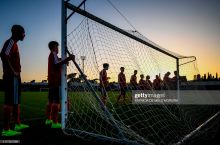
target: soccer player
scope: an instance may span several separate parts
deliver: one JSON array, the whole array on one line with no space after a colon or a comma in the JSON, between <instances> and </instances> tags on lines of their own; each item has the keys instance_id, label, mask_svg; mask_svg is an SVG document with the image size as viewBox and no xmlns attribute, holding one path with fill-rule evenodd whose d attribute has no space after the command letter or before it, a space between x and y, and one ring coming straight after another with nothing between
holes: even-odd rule
<instances>
[{"instance_id":1,"label":"soccer player","mask_svg":"<svg viewBox=\"0 0 220 145\"><path fill-rule=\"evenodd\" d=\"M166 90L170 88L171 86L171 78L169 77L171 73L169 72L167 72L164 76L163 80L164 86L165 91Z\"/></svg>"},{"instance_id":2,"label":"soccer player","mask_svg":"<svg viewBox=\"0 0 220 145\"><path fill-rule=\"evenodd\" d=\"M49 101L47 105L46 112L47 119L45 123L47 125L51 125L51 128L61 128L61 124L59 123L58 122L58 115L60 100L60 94L61 76L61 66L64 64L68 63L68 61L76 59L74 55L70 55L70 56L63 60L62 60L57 56L58 52L58 46L59 46L58 42L54 41L50 41L52 42L49 42L48 46L50 50L50 53L48 59L48 82L49 90L48 99Z\"/></svg>"},{"instance_id":3,"label":"soccer player","mask_svg":"<svg viewBox=\"0 0 220 145\"><path fill-rule=\"evenodd\" d=\"M21 76L20 78L21 68L19 51L17 43L19 41L23 41L23 40L25 36L25 31L23 27L19 25L13 25L11 29L12 37L5 42L3 47L1 51L1 57L3 68L3 74L4 92L5 94L4 99L3 116L4 118L3 123L3 127L2 136L12 136L19 135L22 133L18 131L26 128L30 127L29 126L24 124L21 124L20 119L20 113L21 81ZM11 130L10 127L11 114L13 114L13 117L15 121L15 126L14 130Z\"/></svg>"},{"instance_id":4,"label":"soccer player","mask_svg":"<svg viewBox=\"0 0 220 145\"><path fill-rule=\"evenodd\" d=\"M146 77L147 90L152 90L153 88L153 84L150 79L150 76L148 74Z\"/></svg>"},{"instance_id":5,"label":"soccer player","mask_svg":"<svg viewBox=\"0 0 220 145\"><path fill-rule=\"evenodd\" d=\"M153 82L153 86L155 90L161 90L162 88L162 83L163 83L160 77L158 76L160 75L156 75L156 77Z\"/></svg>"},{"instance_id":6,"label":"soccer player","mask_svg":"<svg viewBox=\"0 0 220 145\"><path fill-rule=\"evenodd\" d=\"M125 102L126 88L127 87L126 82L126 78L124 73L124 69L126 68L122 67L120 69L121 72L118 74L118 81L120 89L120 93L117 100L117 103L119 103L120 98L123 97L123 102Z\"/></svg>"},{"instance_id":7,"label":"soccer player","mask_svg":"<svg viewBox=\"0 0 220 145\"><path fill-rule=\"evenodd\" d=\"M144 75L142 74L141 73L139 83L139 87L141 90L145 90L147 86L146 81L144 79Z\"/></svg>"},{"instance_id":8,"label":"soccer player","mask_svg":"<svg viewBox=\"0 0 220 145\"><path fill-rule=\"evenodd\" d=\"M177 89L177 71L174 71L174 76L175 77L171 78L172 85L172 89Z\"/></svg>"},{"instance_id":9,"label":"soccer player","mask_svg":"<svg viewBox=\"0 0 220 145\"><path fill-rule=\"evenodd\" d=\"M107 70L109 69L109 65L108 63L104 63L103 65L103 69L101 72L100 70L99 77L100 82L101 96L102 94L101 99L104 105L106 105L107 97L107 93L109 85L107 74Z\"/></svg>"},{"instance_id":10,"label":"soccer player","mask_svg":"<svg viewBox=\"0 0 220 145\"><path fill-rule=\"evenodd\" d=\"M133 90L137 90L138 89L137 76L136 77L137 73L137 70L134 70L134 74L132 75L130 79L130 83L132 87Z\"/></svg>"}]
</instances>

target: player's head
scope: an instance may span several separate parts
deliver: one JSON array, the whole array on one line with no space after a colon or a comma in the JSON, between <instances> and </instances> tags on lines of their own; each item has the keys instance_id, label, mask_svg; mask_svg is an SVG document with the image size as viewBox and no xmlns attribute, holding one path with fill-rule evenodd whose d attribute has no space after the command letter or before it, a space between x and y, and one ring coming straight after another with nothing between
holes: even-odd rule
<instances>
[{"instance_id":1,"label":"player's head","mask_svg":"<svg viewBox=\"0 0 220 145\"><path fill-rule=\"evenodd\" d=\"M177 71L174 71L174 75L177 76Z\"/></svg>"},{"instance_id":2,"label":"player's head","mask_svg":"<svg viewBox=\"0 0 220 145\"><path fill-rule=\"evenodd\" d=\"M134 70L134 74L136 75L137 74L137 70Z\"/></svg>"},{"instance_id":3,"label":"player's head","mask_svg":"<svg viewBox=\"0 0 220 145\"><path fill-rule=\"evenodd\" d=\"M149 74L148 76L147 74L146 79L149 80L150 78Z\"/></svg>"},{"instance_id":4,"label":"player's head","mask_svg":"<svg viewBox=\"0 0 220 145\"><path fill-rule=\"evenodd\" d=\"M50 41L48 44L48 46L51 52L52 51L56 51L54 52L58 53L58 49L59 43L56 41Z\"/></svg>"},{"instance_id":5,"label":"player's head","mask_svg":"<svg viewBox=\"0 0 220 145\"><path fill-rule=\"evenodd\" d=\"M159 79L159 75L156 75L156 79Z\"/></svg>"},{"instance_id":6,"label":"player's head","mask_svg":"<svg viewBox=\"0 0 220 145\"><path fill-rule=\"evenodd\" d=\"M103 66L103 67L106 71L107 69L108 71L109 65L108 63L104 63Z\"/></svg>"},{"instance_id":7,"label":"player's head","mask_svg":"<svg viewBox=\"0 0 220 145\"><path fill-rule=\"evenodd\" d=\"M124 72L124 69L126 68L122 67L120 68L121 72Z\"/></svg>"},{"instance_id":8,"label":"player's head","mask_svg":"<svg viewBox=\"0 0 220 145\"><path fill-rule=\"evenodd\" d=\"M171 73L169 71L164 75L169 76Z\"/></svg>"},{"instance_id":9,"label":"player's head","mask_svg":"<svg viewBox=\"0 0 220 145\"><path fill-rule=\"evenodd\" d=\"M141 73L140 78L143 79L144 77L143 73L142 75Z\"/></svg>"},{"instance_id":10,"label":"player's head","mask_svg":"<svg viewBox=\"0 0 220 145\"><path fill-rule=\"evenodd\" d=\"M22 42L25 36L25 32L24 28L20 25L13 25L11 29L11 31L13 39L15 39L17 41L21 40Z\"/></svg>"}]
</instances>

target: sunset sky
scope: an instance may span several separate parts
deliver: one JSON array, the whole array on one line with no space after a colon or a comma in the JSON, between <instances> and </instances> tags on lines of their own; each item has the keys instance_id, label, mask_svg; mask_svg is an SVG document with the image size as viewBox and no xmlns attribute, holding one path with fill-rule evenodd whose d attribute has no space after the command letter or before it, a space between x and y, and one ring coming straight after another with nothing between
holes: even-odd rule
<instances>
[{"instance_id":1,"label":"sunset sky","mask_svg":"<svg viewBox=\"0 0 220 145\"><path fill-rule=\"evenodd\" d=\"M154 42L167 49L187 56L196 56L199 70L201 74L209 72L213 74L217 72L220 74L220 1L219 0L110 0L126 17L138 31ZM0 26L0 46L2 47L4 43L11 35L10 30L12 25L17 23L25 27L26 35L24 41L18 43L20 51L22 70L22 80L27 82L33 80L39 81L47 79L47 59L49 54L49 50L47 46L49 41L54 40L61 41L61 4L60 0L0 0L0 17L1 21ZM86 10L95 15L123 29L132 29L110 4L105 0L87 0L86 5ZM81 0L72 0L74 4L78 5ZM2 77L2 66L0 66L0 74ZM70 20L73 22L78 17L74 17Z\"/></svg>"}]
</instances>

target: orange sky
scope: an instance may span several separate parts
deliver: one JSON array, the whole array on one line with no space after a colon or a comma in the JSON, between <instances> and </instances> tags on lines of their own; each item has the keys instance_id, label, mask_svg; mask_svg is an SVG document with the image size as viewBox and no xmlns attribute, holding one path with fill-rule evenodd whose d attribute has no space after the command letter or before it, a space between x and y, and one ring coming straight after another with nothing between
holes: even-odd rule
<instances>
[{"instance_id":1,"label":"orange sky","mask_svg":"<svg viewBox=\"0 0 220 145\"><path fill-rule=\"evenodd\" d=\"M170 0L166 1L160 0L156 1L152 0L148 1L138 0L111 0L114 5L122 12L138 31L154 42L165 48L183 55L196 56L199 70L201 74L210 72L214 75L217 71L220 75L220 63L219 59L220 49L220 18L220 1L216 0L186 0L182 1ZM10 29L13 24L20 24L24 26L26 30L26 37L24 41L19 43L22 68L22 81L29 81L34 80L39 81L47 79L47 59L49 52L47 45L50 40L57 40L59 43L61 38L60 5L60 0L53 0L53 5L51 5L51 0L44 0L32 1L22 0L18 1L9 0L0 1L0 9L2 20L8 20L1 24L0 29L1 34L0 41L2 47L4 41L10 37ZM106 1L100 0L88 1L86 4L86 10L119 27L125 29L132 29L125 21ZM79 16L71 18L74 23L76 22ZM8 8L15 10L13 11L8 11ZM14 11L16 11L16 18L14 15ZM2 75L2 65L0 69ZM40 6L41 11L38 10Z\"/></svg>"}]
</instances>

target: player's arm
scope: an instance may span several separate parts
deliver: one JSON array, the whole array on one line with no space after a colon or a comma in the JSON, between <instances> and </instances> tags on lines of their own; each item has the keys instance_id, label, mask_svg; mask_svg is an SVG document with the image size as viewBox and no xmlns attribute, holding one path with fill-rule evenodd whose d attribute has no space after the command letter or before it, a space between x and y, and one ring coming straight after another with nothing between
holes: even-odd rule
<instances>
[{"instance_id":1,"label":"player's arm","mask_svg":"<svg viewBox=\"0 0 220 145\"><path fill-rule=\"evenodd\" d=\"M75 61L75 55L70 55L70 56L66 58L63 60L58 61L56 64L57 65L61 65L69 63L68 62L72 60Z\"/></svg>"}]
</instances>

